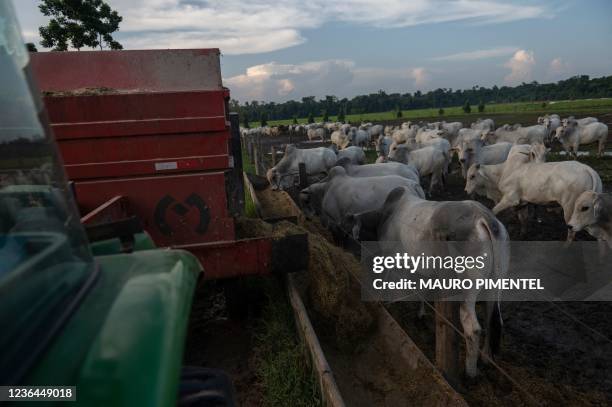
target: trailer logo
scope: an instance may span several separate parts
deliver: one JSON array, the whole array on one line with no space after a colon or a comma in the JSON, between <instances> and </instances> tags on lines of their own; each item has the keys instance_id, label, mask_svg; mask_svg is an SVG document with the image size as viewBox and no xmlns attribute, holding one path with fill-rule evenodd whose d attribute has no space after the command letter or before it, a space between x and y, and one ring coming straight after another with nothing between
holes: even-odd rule
<instances>
[{"instance_id":1,"label":"trailer logo","mask_svg":"<svg viewBox=\"0 0 612 407\"><path fill-rule=\"evenodd\" d=\"M159 230L165 235L171 235L173 230L168 223L166 217L168 209L170 209L180 217L184 217L187 215L191 208L196 208L199 212L199 221L194 231L199 234L204 234L207 230L210 220L210 210L204 201L199 195L192 193L184 202L184 204L176 201L172 196L166 195L159 201L155 208L154 219Z\"/></svg>"}]
</instances>

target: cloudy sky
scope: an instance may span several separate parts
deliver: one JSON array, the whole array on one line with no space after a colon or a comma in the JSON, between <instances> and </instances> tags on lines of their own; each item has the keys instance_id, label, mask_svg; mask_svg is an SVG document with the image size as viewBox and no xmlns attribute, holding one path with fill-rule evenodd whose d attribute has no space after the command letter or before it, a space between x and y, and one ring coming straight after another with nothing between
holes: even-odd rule
<instances>
[{"instance_id":1,"label":"cloudy sky","mask_svg":"<svg viewBox=\"0 0 612 407\"><path fill-rule=\"evenodd\" d=\"M426 91L437 88L469 88L473 86L512 85L530 81L549 82L580 74L599 76L612 74L612 0L489 0L485 1L463 0L247 0L107 0L124 18L116 38L128 49L217 47L221 49L224 82L231 90L233 97L242 101L251 100L281 101L309 96L336 95L343 98L377 91L402 92ZM46 21L38 9L36 0L14 0L26 41L38 43L38 27Z\"/></svg>"}]
</instances>

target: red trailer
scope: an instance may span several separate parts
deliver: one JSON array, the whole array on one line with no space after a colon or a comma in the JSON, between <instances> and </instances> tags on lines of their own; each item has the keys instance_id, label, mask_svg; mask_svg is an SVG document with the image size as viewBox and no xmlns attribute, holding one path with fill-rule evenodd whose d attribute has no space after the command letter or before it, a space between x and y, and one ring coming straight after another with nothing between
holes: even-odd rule
<instances>
[{"instance_id":1,"label":"red trailer","mask_svg":"<svg viewBox=\"0 0 612 407\"><path fill-rule=\"evenodd\" d=\"M244 275L303 269L306 264L295 259L306 259L307 243L305 236L276 239L269 238L236 240L233 217L242 214L244 202L240 140L237 115L228 113L229 90L222 86L218 48L188 50L173 50L66 52L32 53L31 60L34 76L43 94L52 129L59 146L68 177L73 183L83 223L91 225L112 222L119 230L129 217L136 217L158 246L187 249L197 256L204 266L206 279L228 278ZM290 252L302 252L298 257Z\"/></svg>"}]
</instances>

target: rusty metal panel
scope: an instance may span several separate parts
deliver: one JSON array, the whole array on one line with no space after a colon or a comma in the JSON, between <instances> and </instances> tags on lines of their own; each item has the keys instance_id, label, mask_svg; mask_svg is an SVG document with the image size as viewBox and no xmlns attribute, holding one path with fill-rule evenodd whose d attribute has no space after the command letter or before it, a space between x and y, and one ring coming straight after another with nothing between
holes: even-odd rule
<instances>
[{"instance_id":1,"label":"rusty metal panel","mask_svg":"<svg viewBox=\"0 0 612 407\"><path fill-rule=\"evenodd\" d=\"M30 54L30 62L40 89L44 91L68 91L85 88L98 88L102 87L121 90L139 90L145 92L160 92L202 90L222 90L222 82L218 49L181 49L179 50L132 50L110 51L40 52Z\"/></svg>"},{"instance_id":2,"label":"rusty metal panel","mask_svg":"<svg viewBox=\"0 0 612 407\"><path fill-rule=\"evenodd\" d=\"M185 174L151 177L141 177L110 179L95 181L83 181L76 183L76 194L82 213L90 212L103 203L118 195L127 199L130 205L130 211L140 218L144 227L158 246L168 246L193 243L234 240L234 221L228 214L224 187L226 175L222 172L202 172L204 173Z\"/></svg>"}]
</instances>

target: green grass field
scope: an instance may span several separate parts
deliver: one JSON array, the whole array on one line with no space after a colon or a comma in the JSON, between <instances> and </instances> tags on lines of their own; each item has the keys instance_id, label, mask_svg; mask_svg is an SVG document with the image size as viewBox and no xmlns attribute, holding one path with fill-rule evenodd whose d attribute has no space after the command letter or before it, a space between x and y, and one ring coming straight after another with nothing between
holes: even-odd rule
<instances>
[{"instance_id":1,"label":"green grass field","mask_svg":"<svg viewBox=\"0 0 612 407\"><path fill-rule=\"evenodd\" d=\"M578 115L582 112L596 113L597 112L608 112L612 110L612 98L606 98L604 99L592 99L557 101L548 102L545 108L542 107L542 102L526 102L495 104L490 104L486 105L485 111L480 114L477 110L477 106L472 106L472 112L469 114L465 114L460 106L452 107L444 107L444 116L438 116L438 108L407 110L402 111L402 119L406 120L423 119L443 119L448 116L467 116L475 118L482 116L500 114L519 114L523 113L538 114L554 113L563 114L571 114ZM364 121L380 121L397 120L395 111L374 113L356 114L347 115L347 120L354 123ZM268 124L272 126L277 125L288 125L293 123L292 119L269 121ZM298 123L307 123L307 118L299 118ZM322 121L321 116L315 118L316 123ZM330 121L335 121L337 116L330 116ZM255 121L252 125L256 125Z\"/></svg>"}]
</instances>

